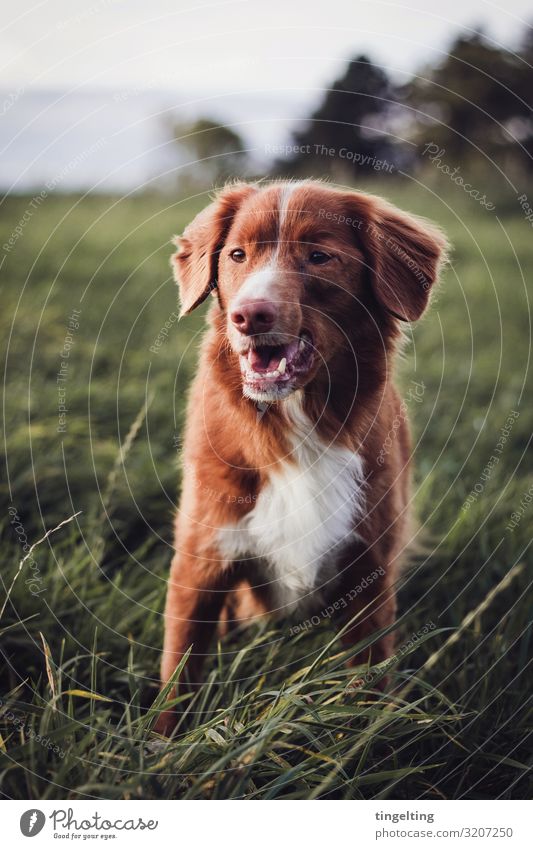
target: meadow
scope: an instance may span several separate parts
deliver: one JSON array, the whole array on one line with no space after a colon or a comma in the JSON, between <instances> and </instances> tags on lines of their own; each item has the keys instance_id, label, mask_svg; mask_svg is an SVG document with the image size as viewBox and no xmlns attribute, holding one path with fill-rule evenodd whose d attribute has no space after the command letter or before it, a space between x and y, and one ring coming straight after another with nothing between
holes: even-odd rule
<instances>
[{"instance_id":1,"label":"meadow","mask_svg":"<svg viewBox=\"0 0 533 849\"><path fill-rule=\"evenodd\" d=\"M493 212L483 208L443 176L433 173L419 183L393 180L364 187L441 224L453 245L452 258L429 314L413 328L397 371L416 439L415 501L424 535L423 545L401 580L398 652L389 671L392 683L386 694L373 691L383 669L374 669L362 690L350 686L359 673L349 669L327 617L294 635L289 624L255 627L215 645L202 689L179 704L185 717L175 739L167 744L151 731L163 626L162 613L179 485L178 457L187 387L193 374L203 320L202 310L177 323L177 293L169 271L170 240L206 202L205 196L184 200L156 193L125 197L49 195L36 204L29 196L5 199L0 212L1 333L4 344L4 471L1 482L2 584L0 600L0 793L9 798L244 798L248 799L327 798L524 798L530 795L531 741L531 598L528 594L533 520L531 441L531 316L533 237L516 197L500 197ZM65 521L30 552L28 547Z\"/></svg>"}]
</instances>

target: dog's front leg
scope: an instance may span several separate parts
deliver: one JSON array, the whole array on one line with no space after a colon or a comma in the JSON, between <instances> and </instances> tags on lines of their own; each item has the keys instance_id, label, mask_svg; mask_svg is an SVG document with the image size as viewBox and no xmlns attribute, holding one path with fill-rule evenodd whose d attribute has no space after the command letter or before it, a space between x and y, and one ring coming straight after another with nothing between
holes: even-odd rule
<instances>
[{"instance_id":1,"label":"dog's front leg","mask_svg":"<svg viewBox=\"0 0 533 849\"><path fill-rule=\"evenodd\" d=\"M161 666L161 684L166 684L188 648L193 647L181 680L186 677L188 687L193 687L200 683L203 662L221 612L227 592L232 586L230 568L219 559L214 550L210 556L196 556L185 553L176 554L172 563L167 591L164 644ZM157 732L168 734L176 724L177 717L174 711L163 711L154 727ZM180 683L180 691L185 686ZM174 695L170 692L169 699Z\"/></svg>"},{"instance_id":2,"label":"dog's front leg","mask_svg":"<svg viewBox=\"0 0 533 849\"><path fill-rule=\"evenodd\" d=\"M347 602L337 623L344 627L341 640L345 648L349 648L367 639L371 640L372 636L378 632L389 627L394 623L396 614L396 596L395 587L396 563L378 555L370 549L358 551L356 557L343 571L343 599ZM395 642L394 631L390 631L378 637L348 660L351 667L369 663L376 664L393 657ZM377 686L384 686L385 678ZM353 623L346 628L347 623L353 619Z\"/></svg>"}]
</instances>

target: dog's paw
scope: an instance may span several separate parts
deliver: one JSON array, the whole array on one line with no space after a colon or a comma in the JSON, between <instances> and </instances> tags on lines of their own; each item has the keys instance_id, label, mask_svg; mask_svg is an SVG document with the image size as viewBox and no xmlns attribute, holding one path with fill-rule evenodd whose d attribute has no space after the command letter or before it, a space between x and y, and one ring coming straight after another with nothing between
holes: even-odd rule
<instances>
[{"instance_id":1,"label":"dog's paw","mask_svg":"<svg viewBox=\"0 0 533 849\"><path fill-rule=\"evenodd\" d=\"M167 737L171 735L177 723L177 717L174 711L166 710L160 713L154 725L153 730L156 733Z\"/></svg>"}]
</instances>

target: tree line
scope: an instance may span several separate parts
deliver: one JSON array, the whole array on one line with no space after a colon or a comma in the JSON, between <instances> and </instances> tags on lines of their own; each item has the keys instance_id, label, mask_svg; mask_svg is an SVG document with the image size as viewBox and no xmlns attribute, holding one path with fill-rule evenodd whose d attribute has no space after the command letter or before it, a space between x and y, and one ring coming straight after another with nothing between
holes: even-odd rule
<instances>
[{"instance_id":1,"label":"tree line","mask_svg":"<svg viewBox=\"0 0 533 849\"><path fill-rule=\"evenodd\" d=\"M367 55L358 55L348 62L344 73L327 87L317 107L303 124L295 129L288 143L279 147L279 155L272 161L271 176L329 176L339 181L382 172L399 174L416 171L431 159L455 163L455 167L496 168L506 172L524 172L533 170L533 31L529 27L516 50L495 44L480 30L456 37L442 61L422 69L406 82L398 83ZM189 128L177 127L176 134L205 173L207 162L208 178L213 184L237 176L249 176L253 167L248 159L243 141L236 131L203 117Z\"/></svg>"}]
</instances>

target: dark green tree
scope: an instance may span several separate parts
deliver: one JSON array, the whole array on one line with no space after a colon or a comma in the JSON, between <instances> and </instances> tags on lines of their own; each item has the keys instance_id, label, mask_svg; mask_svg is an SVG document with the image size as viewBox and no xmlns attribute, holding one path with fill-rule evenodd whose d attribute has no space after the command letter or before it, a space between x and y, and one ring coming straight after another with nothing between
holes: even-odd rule
<instances>
[{"instance_id":1,"label":"dark green tree","mask_svg":"<svg viewBox=\"0 0 533 849\"><path fill-rule=\"evenodd\" d=\"M229 179L247 177L249 170L249 160L242 137L232 128L208 118L200 118L191 124L174 126L173 132L175 140L182 149L187 164L180 177L181 183L187 182L200 186L221 185Z\"/></svg>"},{"instance_id":2,"label":"dark green tree","mask_svg":"<svg viewBox=\"0 0 533 849\"><path fill-rule=\"evenodd\" d=\"M293 144L301 149L291 160L278 163L278 170L307 173L325 173L341 177L348 176L356 171L371 167L367 164L374 159L390 159L393 154L392 141L387 131L387 121L393 103L394 91L386 72L364 55L360 55L349 62L344 74L334 82L303 128L294 133Z\"/></svg>"},{"instance_id":3,"label":"dark green tree","mask_svg":"<svg viewBox=\"0 0 533 849\"><path fill-rule=\"evenodd\" d=\"M459 162L480 157L479 152L483 153L488 163L492 158L500 162L509 157L522 157L525 164L527 156L520 148L520 142L530 143L532 133L531 112L533 97L533 71L525 56L493 44L479 30L473 34L457 38L443 62L434 68L423 72L408 85L405 92L405 101L417 111L414 138L421 144L434 142L446 150L447 155ZM532 50L531 37L527 50Z\"/></svg>"}]
</instances>

